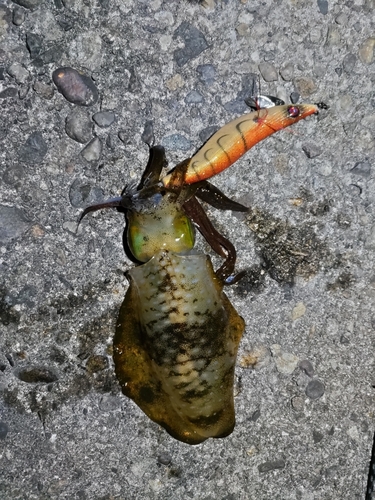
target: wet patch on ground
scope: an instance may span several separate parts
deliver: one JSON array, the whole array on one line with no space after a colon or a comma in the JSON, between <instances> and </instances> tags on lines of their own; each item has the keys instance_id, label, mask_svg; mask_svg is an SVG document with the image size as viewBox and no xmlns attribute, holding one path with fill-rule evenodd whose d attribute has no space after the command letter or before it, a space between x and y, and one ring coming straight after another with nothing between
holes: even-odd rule
<instances>
[{"instance_id":1,"label":"wet patch on ground","mask_svg":"<svg viewBox=\"0 0 375 500\"><path fill-rule=\"evenodd\" d=\"M245 222L255 235L257 251L261 257L264 270L274 279L280 283L287 284L293 284L297 275L307 279L315 275L319 270L333 265L335 260L326 243L320 240L316 235L312 225L306 224L298 226L294 226L264 211L255 208L250 210Z\"/></svg>"}]
</instances>

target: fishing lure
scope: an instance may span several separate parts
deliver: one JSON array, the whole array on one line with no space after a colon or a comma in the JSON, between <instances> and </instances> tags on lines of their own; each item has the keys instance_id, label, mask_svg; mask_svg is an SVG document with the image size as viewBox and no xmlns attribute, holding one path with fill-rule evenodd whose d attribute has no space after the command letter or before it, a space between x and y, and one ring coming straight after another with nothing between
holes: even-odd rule
<instances>
[{"instance_id":1,"label":"fishing lure","mask_svg":"<svg viewBox=\"0 0 375 500\"><path fill-rule=\"evenodd\" d=\"M313 114L317 114L319 110L328 107L323 103L312 104L286 105L262 108L234 119L216 132L194 156L189 160L184 183L190 184L213 177L230 166L257 143L274 133L287 127ZM168 187L171 179L171 174L163 178L163 185Z\"/></svg>"},{"instance_id":2,"label":"fishing lure","mask_svg":"<svg viewBox=\"0 0 375 500\"><path fill-rule=\"evenodd\" d=\"M279 106L247 114L229 123L213 135L197 154L176 166L168 175L162 177L162 171L166 166L165 152L161 146L151 146L149 161L139 185L126 187L120 197L85 208L80 220L89 212L113 206L127 214L126 245L136 261L141 264L127 272L129 287L119 313L114 341L114 359L116 374L124 394L131 398L151 419L165 428L174 438L189 444L198 444L210 437L225 437L232 432L235 422L233 391L234 370L238 347L245 328L244 321L230 303L223 290L224 285L236 282L243 274L234 275L236 252L233 244L216 230L205 213L197 198L202 199L218 209L247 211L246 207L228 198L206 180L229 166L256 143L271 134L318 111L322 104ZM196 226L215 252L225 259L223 265L215 272L209 257L194 251Z\"/></svg>"}]
</instances>

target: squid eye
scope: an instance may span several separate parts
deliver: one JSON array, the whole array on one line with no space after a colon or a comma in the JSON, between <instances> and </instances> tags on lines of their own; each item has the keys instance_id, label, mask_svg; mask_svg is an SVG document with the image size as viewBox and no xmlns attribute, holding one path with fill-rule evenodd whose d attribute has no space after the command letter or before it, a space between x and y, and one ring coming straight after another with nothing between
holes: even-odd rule
<instances>
[{"instance_id":1,"label":"squid eye","mask_svg":"<svg viewBox=\"0 0 375 500\"><path fill-rule=\"evenodd\" d=\"M289 106L287 110L289 117L293 117L294 118L299 116L300 114L300 110L298 106Z\"/></svg>"}]
</instances>

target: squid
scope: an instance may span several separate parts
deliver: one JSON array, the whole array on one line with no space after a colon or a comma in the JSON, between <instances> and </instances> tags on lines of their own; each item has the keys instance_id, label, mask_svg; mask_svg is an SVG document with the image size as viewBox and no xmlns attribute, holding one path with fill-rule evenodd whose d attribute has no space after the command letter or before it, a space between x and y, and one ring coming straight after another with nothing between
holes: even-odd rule
<instances>
[{"instance_id":1,"label":"squid","mask_svg":"<svg viewBox=\"0 0 375 500\"><path fill-rule=\"evenodd\" d=\"M120 310L113 342L115 371L124 394L133 400L150 419L159 424L174 438L190 445L198 444L209 438L220 438L230 435L235 425L233 386L237 352L245 327L244 320L232 306L223 290L225 286L237 282L244 274L235 272L236 252L232 243L215 229L203 209L198 198L222 210L247 211L246 207L228 198L207 180L230 166L254 145L273 133L317 112L326 105L321 104L278 105L249 113L232 121L217 131L194 156L180 163L167 176L162 174L167 165L164 147L149 145L149 160L138 186L126 186L121 196L86 208L81 215L80 220L88 213L105 208L114 208L126 213L125 246L139 265L126 272L129 286ZM224 260L219 269L214 270L210 257L194 250L196 227L213 249Z\"/></svg>"}]
</instances>

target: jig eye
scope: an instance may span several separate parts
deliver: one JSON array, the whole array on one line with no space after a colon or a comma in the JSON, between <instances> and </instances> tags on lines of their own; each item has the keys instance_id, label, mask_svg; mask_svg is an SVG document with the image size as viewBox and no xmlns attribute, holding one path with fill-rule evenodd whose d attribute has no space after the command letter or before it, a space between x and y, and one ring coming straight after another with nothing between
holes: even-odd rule
<instances>
[{"instance_id":1,"label":"jig eye","mask_svg":"<svg viewBox=\"0 0 375 500\"><path fill-rule=\"evenodd\" d=\"M298 106L289 106L287 110L289 117L295 118L299 116L300 114L300 110Z\"/></svg>"}]
</instances>

